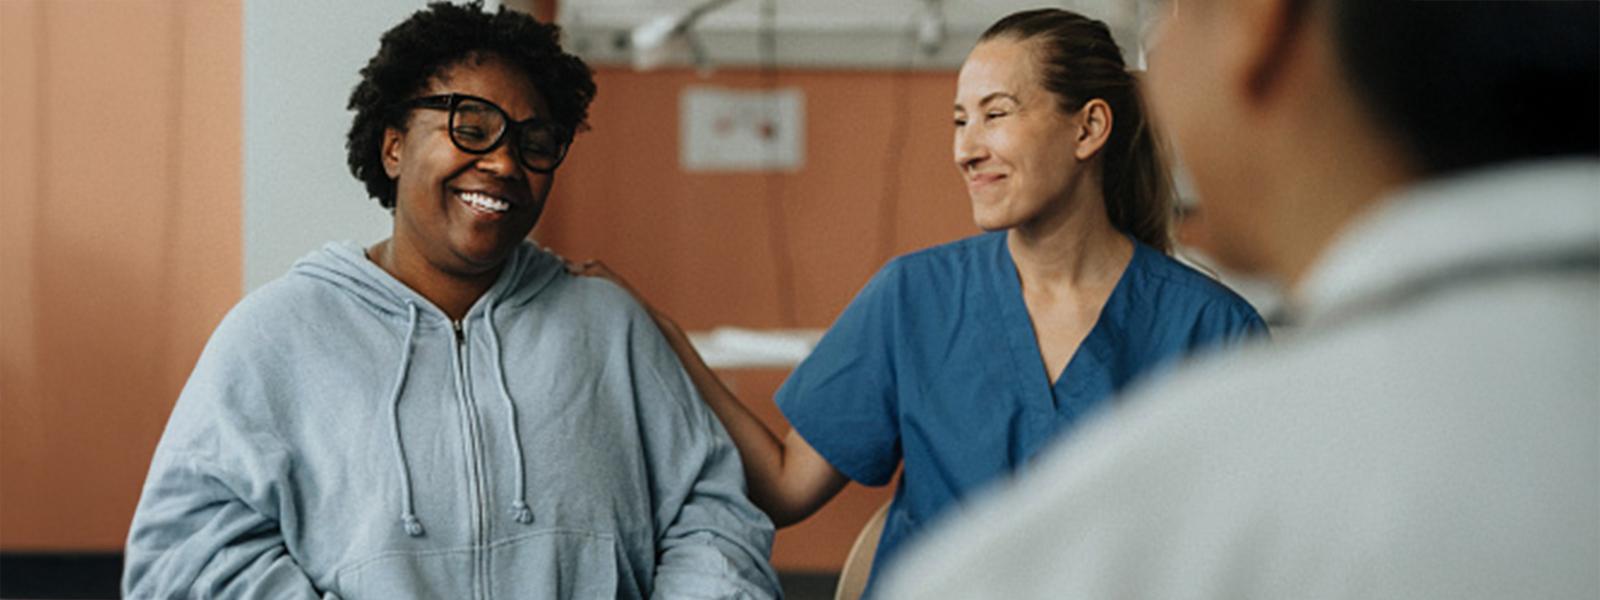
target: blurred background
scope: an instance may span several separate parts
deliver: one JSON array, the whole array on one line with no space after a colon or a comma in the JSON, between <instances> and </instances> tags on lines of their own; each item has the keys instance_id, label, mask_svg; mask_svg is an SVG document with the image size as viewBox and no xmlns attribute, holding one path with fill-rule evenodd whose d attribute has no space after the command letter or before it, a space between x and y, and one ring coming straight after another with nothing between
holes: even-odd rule
<instances>
[{"instance_id":1,"label":"blurred background","mask_svg":"<svg viewBox=\"0 0 1600 600\"><path fill-rule=\"evenodd\" d=\"M387 236L391 219L345 169L346 99L381 33L424 3L394 0L0 0L0 597L114 597L124 536L153 450L178 393L213 327L244 294L285 272L293 260L330 240L376 241ZM1001 15L1043 5L1063 6L1108 21L1132 65L1143 64L1138 47L1146 6L1133 0L1030 2L1019 0L504 0L503 4L563 23L568 48L591 61L600 93L565 165L534 238L570 258L603 258L704 344L735 341L706 351L737 393L780 431L787 429L770 399L804 344L829 324L881 264L894 255L974 234L965 192L951 160L950 108L957 68L979 33ZM773 557L794 597L831 597L833 580L862 525L890 492L853 486L815 517L779 533ZM1266 315L1274 309L1270 291L1236 281Z\"/></svg>"}]
</instances>

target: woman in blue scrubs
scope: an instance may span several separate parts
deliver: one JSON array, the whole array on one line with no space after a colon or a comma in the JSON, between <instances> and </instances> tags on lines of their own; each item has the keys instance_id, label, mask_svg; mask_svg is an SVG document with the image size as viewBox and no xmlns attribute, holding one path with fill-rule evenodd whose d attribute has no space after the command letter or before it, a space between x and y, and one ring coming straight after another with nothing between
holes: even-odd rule
<instances>
[{"instance_id":1,"label":"woman in blue scrubs","mask_svg":"<svg viewBox=\"0 0 1600 600\"><path fill-rule=\"evenodd\" d=\"M803 520L851 481L883 486L902 463L905 469L879 543L874 575L911 538L968 494L1026 465L1029 459L1132 381L1197 350L1238 340L1266 327L1252 307L1221 284L1170 258L1171 181L1145 118L1137 87L1105 25L1066 10L1048 9L1014 13L986 31L961 68L954 106L954 160L967 185L975 223L988 233L895 258L869 282L780 389L776 401L793 428L783 439L767 429L714 377L670 318L652 310L700 389L740 448L753 499L781 526ZM577 271L614 277L602 264L588 263Z\"/></svg>"}]
</instances>

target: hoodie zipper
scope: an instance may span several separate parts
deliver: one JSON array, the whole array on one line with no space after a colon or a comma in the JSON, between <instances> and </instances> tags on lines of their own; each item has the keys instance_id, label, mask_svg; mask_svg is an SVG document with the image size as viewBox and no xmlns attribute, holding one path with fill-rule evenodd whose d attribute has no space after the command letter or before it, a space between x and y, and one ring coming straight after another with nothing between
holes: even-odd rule
<instances>
[{"instance_id":1,"label":"hoodie zipper","mask_svg":"<svg viewBox=\"0 0 1600 600\"><path fill-rule=\"evenodd\" d=\"M456 367L458 399L465 415L469 461L468 470L471 483L470 487L472 508L469 512L474 534L471 553L474 571L472 586L474 598L481 599L487 596L484 586L488 580L487 559L482 550L486 544L487 532L486 484L484 480L484 462L479 415L471 393L468 375L468 356L466 350L466 334L462 320L451 320L454 333L454 352Z\"/></svg>"}]
</instances>

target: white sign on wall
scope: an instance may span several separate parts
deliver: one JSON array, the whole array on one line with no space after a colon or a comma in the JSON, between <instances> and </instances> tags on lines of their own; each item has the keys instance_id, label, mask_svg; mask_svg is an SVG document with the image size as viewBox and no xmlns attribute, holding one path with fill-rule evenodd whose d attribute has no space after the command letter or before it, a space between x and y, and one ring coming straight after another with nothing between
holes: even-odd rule
<instances>
[{"instance_id":1,"label":"white sign on wall","mask_svg":"<svg viewBox=\"0 0 1600 600\"><path fill-rule=\"evenodd\" d=\"M797 87L768 90L744 90L705 86L689 86L680 94L680 165L688 172L798 171L804 164L804 94Z\"/></svg>"}]
</instances>

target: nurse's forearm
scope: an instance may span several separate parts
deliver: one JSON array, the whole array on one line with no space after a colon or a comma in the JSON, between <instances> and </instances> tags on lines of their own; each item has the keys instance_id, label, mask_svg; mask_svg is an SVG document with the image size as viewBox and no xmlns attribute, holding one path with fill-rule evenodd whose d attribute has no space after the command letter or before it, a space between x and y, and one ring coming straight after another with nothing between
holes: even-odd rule
<instances>
[{"instance_id":1,"label":"nurse's forearm","mask_svg":"<svg viewBox=\"0 0 1600 600\"><path fill-rule=\"evenodd\" d=\"M650 308L650 314L683 364L694 385L728 432L740 452L752 501L770 516L777 527L784 527L806 518L837 493L847 481L796 433L790 432L787 440L781 440L732 393L706 364L690 343L686 334L669 318Z\"/></svg>"},{"instance_id":2,"label":"nurse's forearm","mask_svg":"<svg viewBox=\"0 0 1600 600\"><path fill-rule=\"evenodd\" d=\"M696 388L727 430L739 449L750 484L754 487L758 481L770 480L781 460L781 444L777 437L731 392L692 346L686 334L671 320L651 309L651 314L672 348L679 357Z\"/></svg>"}]
</instances>

